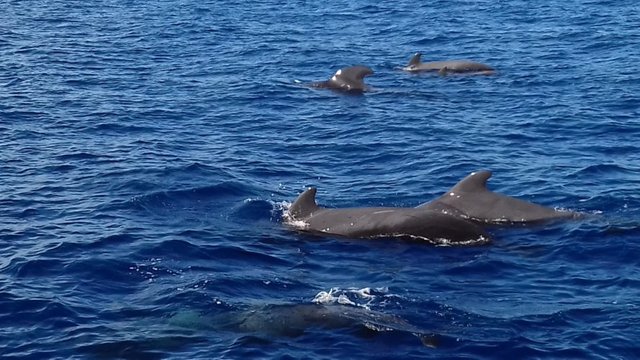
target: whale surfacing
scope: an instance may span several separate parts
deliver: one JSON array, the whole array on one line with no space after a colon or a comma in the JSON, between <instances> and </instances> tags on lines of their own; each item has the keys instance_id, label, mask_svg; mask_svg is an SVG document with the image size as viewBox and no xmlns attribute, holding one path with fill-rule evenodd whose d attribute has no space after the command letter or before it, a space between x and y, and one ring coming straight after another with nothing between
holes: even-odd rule
<instances>
[{"instance_id":1,"label":"whale surfacing","mask_svg":"<svg viewBox=\"0 0 640 360\"><path fill-rule=\"evenodd\" d=\"M444 194L436 199L413 208L389 207L372 207L331 209L318 206L316 202L316 188L309 188L299 195L284 215L286 224L299 230L325 235L334 235L355 238L374 238L379 237L408 238L424 240L437 245L474 245L488 243L491 239L482 226L491 225L521 225L541 223L557 220L577 219L582 218L583 214L570 211L562 211L550 208L491 191L485 186L492 173L485 170L472 173L460 181Z\"/></svg>"},{"instance_id":2,"label":"whale surfacing","mask_svg":"<svg viewBox=\"0 0 640 360\"><path fill-rule=\"evenodd\" d=\"M421 208L439 211L451 214L480 223L497 224L519 224L540 223L554 220L580 218L581 214L569 211L560 211L490 191L487 187L487 181L493 173L485 170L472 173L460 181L442 196L418 207Z\"/></svg>"},{"instance_id":3,"label":"whale surfacing","mask_svg":"<svg viewBox=\"0 0 640 360\"><path fill-rule=\"evenodd\" d=\"M445 75L450 73L455 74L460 74L464 73L469 74L480 74L487 75L494 74L495 70L489 66L481 63L467 60L451 60L427 62L421 62L421 53L418 52L412 57L407 66L403 68L404 71L411 72L424 72L428 71L437 72L442 75Z\"/></svg>"},{"instance_id":4,"label":"whale surfacing","mask_svg":"<svg viewBox=\"0 0 640 360\"><path fill-rule=\"evenodd\" d=\"M329 80L311 83L310 86L316 88L324 88L349 92L363 92L369 90L368 86L364 82L364 78L375 73L368 67L359 65L350 67L343 68L337 71Z\"/></svg>"},{"instance_id":5,"label":"whale surfacing","mask_svg":"<svg viewBox=\"0 0 640 360\"><path fill-rule=\"evenodd\" d=\"M464 245L488 243L491 237L479 226L462 218L446 214L440 211L421 208L382 207L329 209L318 206L315 199L317 190L312 187L300 194L291 206L285 216L291 225L301 221L304 226L298 226L298 230L327 235L335 235L354 238L368 238L385 237L418 239L441 245L448 244Z\"/></svg>"}]
</instances>

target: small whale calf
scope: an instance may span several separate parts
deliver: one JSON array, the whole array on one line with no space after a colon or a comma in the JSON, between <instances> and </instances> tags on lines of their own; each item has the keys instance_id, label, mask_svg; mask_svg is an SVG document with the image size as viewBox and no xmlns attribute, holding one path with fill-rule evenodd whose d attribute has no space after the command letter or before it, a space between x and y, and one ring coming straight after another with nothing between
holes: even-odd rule
<instances>
[{"instance_id":1,"label":"small whale calf","mask_svg":"<svg viewBox=\"0 0 640 360\"><path fill-rule=\"evenodd\" d=\"M310 86L316 88L324 88L341 91L352 92L363 92L369 90L369 88L364 82L365 77L374 74L373 70L368 67L359 65L350 67L343 68L337 71L329 80L311 83Z\"/></svg>"},{"instance_id":2,"label":"small whale calf","mask_svg":"<svg viewBox=\"0 0 640 360\"><path fill-rule=\"evenodd\" d=\"M407 66L403 68L404 71L411 72L421 72L430 71L437 72L442 75L445 75L451 73L468 73L489 75L495 73L495 70L489 66L484 64L467 60L447 60L443 61L421 62L421 53L417 52L410 60Z\"/></svg>"},{"instance_id":3,"label":"small whale calf","mask_svg":"<svg viewBox=\"0 0 640 360\"><path fill-rule=\"evenodd\" d=\"M538 223L552 220L578 218L579 214L567 211L559 211L490 191L486 187L486 182L491 175L490 171L480 171L471 174L459 182L445 194L431 202L412 208L385 207L329 209L318 206L315 199L317 190L312 187L300 194L290 207L285 215L286 222L297 229L318 234L343 236L354 238L371 238L380 237L409 238L425 240L435 244L482 244L490 241L490 237L480 225L491 224L497 225Z\"/></svg>"}]
</instances>

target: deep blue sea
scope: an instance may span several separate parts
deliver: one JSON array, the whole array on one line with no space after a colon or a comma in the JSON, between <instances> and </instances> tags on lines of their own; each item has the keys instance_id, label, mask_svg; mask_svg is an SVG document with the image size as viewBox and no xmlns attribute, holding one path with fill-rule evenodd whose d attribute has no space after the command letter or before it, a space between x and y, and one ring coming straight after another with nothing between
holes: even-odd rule
<instances>
[{"instance_id":1,"label":"deep blue sea","mask_svg":"<svg viewBox=\"0 0 640 360\"><path fill-rule=\"evenodd\" d=\"M636 0L502 1L273 1L185 0L5 1L0 4L0 358L5 359L538 359L632 359L640 357L640 99L640 6ZM317 186L319 204L329 207L390 206L412 207L436 198L473 170L493 170L490 189L545 206L584 212L585 219L539 226L489 229L494 242L481 246L441 246L391 239L370 240L312 236L286 228L281 217L295 197L308 186ZM472 59L497 68L495 76L408 74L400 70L418 50L425 60ZM365 80L374 89L359 96L306 87L309 82L329 79L338 68L359 64L369 66L376 73Z\"/></svg>"}]
</instances>

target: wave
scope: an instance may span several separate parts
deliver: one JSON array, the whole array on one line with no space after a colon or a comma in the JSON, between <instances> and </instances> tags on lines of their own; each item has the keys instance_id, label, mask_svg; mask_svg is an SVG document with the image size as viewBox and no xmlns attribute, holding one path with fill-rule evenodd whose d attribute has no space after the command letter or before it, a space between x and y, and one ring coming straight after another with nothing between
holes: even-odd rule
<instances>
[{"instance_id":1,"label":"wave","mask_svg":"<svg viewBox=\"0 0 640 360\"><path fill-rule=\"evenodd\" d=\"M216 200L251 196L255 196L257 193L255 189L246 185L232 181L228 181L215 185L185 189L174 190L155 192L150 194L138 196L131 199L130 203L133 208L146 209L173 207L189 204L193 206L201 205L207 207L202 203Z\"/></svg>"}]
</instances>

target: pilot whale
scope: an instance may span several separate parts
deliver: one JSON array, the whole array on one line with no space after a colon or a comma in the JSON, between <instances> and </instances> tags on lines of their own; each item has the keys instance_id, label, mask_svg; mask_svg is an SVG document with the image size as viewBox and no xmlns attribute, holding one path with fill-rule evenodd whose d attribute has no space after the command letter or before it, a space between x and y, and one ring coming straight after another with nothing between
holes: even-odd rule
<instances>
[{"instance_id":1,"label":"pilot whale","mask_svg":"<svg viewBox=\"0 0 640 360\"><path fill-rule=\"evenodd\" d=\"M331 209L318 206L315 199L317 188L309 188L298 196L285 215L289 224L294 225L300 221L304 225L298 229L314 233L335 235L354 238L394 237L419 239L438 244L453 242L458 244L465 243L485 243L491 240L489 235L479 226L462 218L444 213L440 211L421 208L380 207Z\"/></svg>"},{"instance_id":2,"label":"pilot whale","mask_svg":"<svg viewBox=\"0 0 640 360\"><path fill-rule=\"evenodd\" d=\"M450 73L468 73L483 74L487 75L492 74L496 71L489 66L484 64L467 60L451 60L427 62L421 62L421 53L417 52L410 60L407 66L403 68L404 71L413 72L433 71L443 75Z\"/></svg>"},{"instance_id":3,"label":"pilot whale","mask_svg":"<svg viewBox=\"0 0 640 360\"><path fill-rule=\"evenodd\" d=\"M400 317L354 306L336 304L332 305L316 304L268 304L270 305L255 306L215 315L204 315L191 311L183 311L176 314L169 320L171 324L185 328L217 331L222 330L250 334L263 337L298 337L314 329L325 330L348 329L356 330L355 334L361 334L368 337L383 332L395 331L402 334L410 334L416 336L424 346L436 347L438 342L438 336L430 332L415 326Z\"/></svg>"},{"instance_id":4,"label":"pilot whale","mask_svg":"<svg viewBox=\"0 0 640 360\"><path fill-rule=\"evenodd\" d=\"M373 74L373 70L365 66L358 65L350 67L343 68L337 71L329 80L311 83L310 86L316 88L326 88L336 90L351 92L363 92L369 89L367 85L363 82L365 77Z\"/></svg>"},{"instance_id":5,"label":"pilot whale","mask_svg":"<svg viewBox=\"0 0 640 360\"><path fill-rule=\"evenodd\" d=\"M517 224L538 223L560 219L580 218L581 214L569 211L561 211L539 205L501 194L490 191L487 187L487 181L492 175L491 171L484 170L471 173L439 198L419 206L418 208L438 211L482 223L495 224Z\"/></svg>"},{"instance_id":6,"label":"pilot whale","mask_svg":"<svg viewBox=\"0 0 640 360\"><path fill-rule=\"evenodd\" d=\"M316 202L316 188L309 188L299 195L284 215L287 223L303 231L328 235L334 235L357 238L392 237L405 237L423 239L436 244L480 244L489 242L491 238L481 225L505 225L538 223L562 219L580 218L581 214L569 211L561 211L490 191L485 184L492 174L490 171L479 171L470 174L437 199L414 208L384 207L331 209L318 206Z\"/></svg>"}]
</instances>

